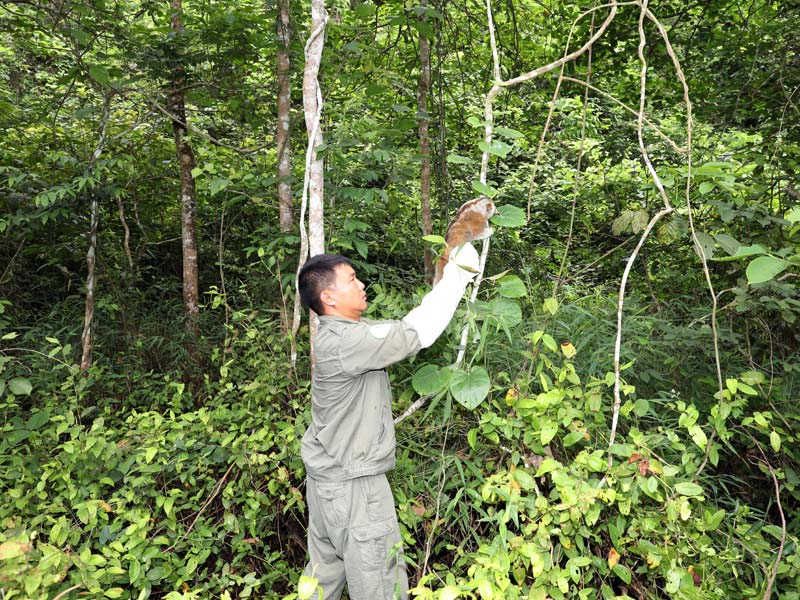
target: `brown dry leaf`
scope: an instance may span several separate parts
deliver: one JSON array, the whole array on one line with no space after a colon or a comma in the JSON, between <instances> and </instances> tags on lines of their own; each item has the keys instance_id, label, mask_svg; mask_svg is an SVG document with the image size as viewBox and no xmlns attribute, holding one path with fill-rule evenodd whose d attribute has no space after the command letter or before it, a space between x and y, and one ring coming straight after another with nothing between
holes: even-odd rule
<instances>
[{"instance_id":1,"label":"brown dry leaf","mask_svg":"<svg viewBox=\"0 0 800 600\"><path fill-rule=\"evenodd\" d=\"M608 562L609 568L613 569L614 566L618 564L620 559L620 555L616 549L612 547L609 551L607 560Z\"/></svg>"}]
</instances>

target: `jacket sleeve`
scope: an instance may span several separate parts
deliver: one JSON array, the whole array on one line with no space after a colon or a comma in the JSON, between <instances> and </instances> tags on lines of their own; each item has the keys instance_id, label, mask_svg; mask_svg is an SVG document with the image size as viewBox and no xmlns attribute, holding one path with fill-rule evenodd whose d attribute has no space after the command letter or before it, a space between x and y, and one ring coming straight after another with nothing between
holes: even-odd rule
<instances>
[{"instance_id":1,"label":"jacket sleeve","mask_svg":"<svg viewBox=\"0 0 800 600\"><path fill-rule=\"evenodd\" d=\"M372 370L382 369L418 352L421 348L419 337L415 329L403 321L393 321L377 322L361 321L343 331L339 352L342 369L349 375L357 375Z\"/></svg>"}]
</instances>

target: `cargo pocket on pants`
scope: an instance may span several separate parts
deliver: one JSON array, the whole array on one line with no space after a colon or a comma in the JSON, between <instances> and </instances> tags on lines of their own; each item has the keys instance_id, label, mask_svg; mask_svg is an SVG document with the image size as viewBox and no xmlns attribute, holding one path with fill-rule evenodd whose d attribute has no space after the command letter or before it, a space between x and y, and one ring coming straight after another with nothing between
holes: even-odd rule
<instances>
[{"instance_id":1,"label":"cargo pocket on pants","mask_svg":"<svg viewBox=\"0 0 800 600\"><path fill-rule=\"evenodd\" d=\"M394 542L392 534L395 528L393 518L381 522L358 526L352 528L352 535L355 540L365 570L382 572L386 569L388 561L388 555Z\"/></svg>"},{"instance_id":2,"label":"cargo pocket on pants","mask_svg":"<svg viewBox=\"0 0 800 600\"><path fill-rule=\"evenodd\" d=\"M316 489L319 500L320 506L323 512L323 519L329 526L337 528L347 527L349 523L350 511L350 498L352 486L348 483L340 483L316 482Z\"/></svg>"}]
</instances>

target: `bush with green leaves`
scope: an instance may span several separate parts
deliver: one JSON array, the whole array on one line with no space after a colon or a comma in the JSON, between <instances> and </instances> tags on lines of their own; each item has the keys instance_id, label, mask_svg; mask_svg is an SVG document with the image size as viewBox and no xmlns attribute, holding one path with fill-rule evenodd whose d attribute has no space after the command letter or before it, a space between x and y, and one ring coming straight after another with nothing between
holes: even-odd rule
<instances>
[{"instance_id":1,"label":"bush with green leaves","mask_svg":"<svg viewBox=\"0 0 800 600\"><path fill-rule=\"evenodd\" d=\"M717 466L738 452L763 455L756 463L769 487L781 485L787 507L786 478L796 461L781 450L781 440L794 445L797 439L789 422L754 410L763 376L753 371L731 379L705 415L673 391L651 398L638 397L633 386L623 384L622 423L614 443L608 447L608 426L613 376L581 378L579 356L566 346L562 348L546 333L539 331L532 334L533 372L514 381L504 394L500 387L470 415L455 416L474 425L467 434L450 436L440 458L432 447L429 460L444 460L451 478L437 489L436 480L428 481L429 490L407 500L414 510L401 511L401 519L410 530L420 528L419 512L428 518L443 517L436 547L439 557L411 593L417 598L557 598L674 598L689 599L761 597L769 585L775 598L797 598L800 581L797 523L773 522L777 516L748 505ZM786 471L770 465L786 464Z\"/></svg>"},{"instance_id":2,"label":"bush with green leaves","mask_svg":"<svg viewBox=\"0 0 800 600\"><path fill-rule=\"evenodd\" d=\"M11 382L2 407L5 418L0 439L0 493L6 500L0 508L0 587L5 598L50 598L69 589L90 597L147 599L151 594L173 598L268 596L291 585L291 565L302 560L304 499L299 488L303 475L298 443L306 422L305 386L294 387L284 353L275 353L273 321L237 316L217 379L207 382L204 407L186 410L187 386L168 377L158 386L150 380L147 387L159 396L153 405L180 406L185 410L117 409L112 403L82 406L72 384L86 381L71 364L64 392L33 388L37 407L24 411L19 404L19 383ZM102 390L102 370L94 372L95 395Z\"/></svg>"}]
</instances>

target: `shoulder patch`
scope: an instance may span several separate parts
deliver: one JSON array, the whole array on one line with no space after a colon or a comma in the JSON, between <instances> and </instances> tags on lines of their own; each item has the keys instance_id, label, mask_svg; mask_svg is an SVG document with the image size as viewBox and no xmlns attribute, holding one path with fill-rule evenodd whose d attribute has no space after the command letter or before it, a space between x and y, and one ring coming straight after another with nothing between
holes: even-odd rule
<instances>
[{"instance_id":1,"label":"shoulder patch","mask_svg":"<svg viewBox=\"0 0 800 600\"><path fill-rule=\"evenodd\" d=\"M369 329L370 334L377 339L383 339L387 336L391 329L392 325L391 323L382 323L380 324L372 325Z\"/></svg>"}]
</instances>

